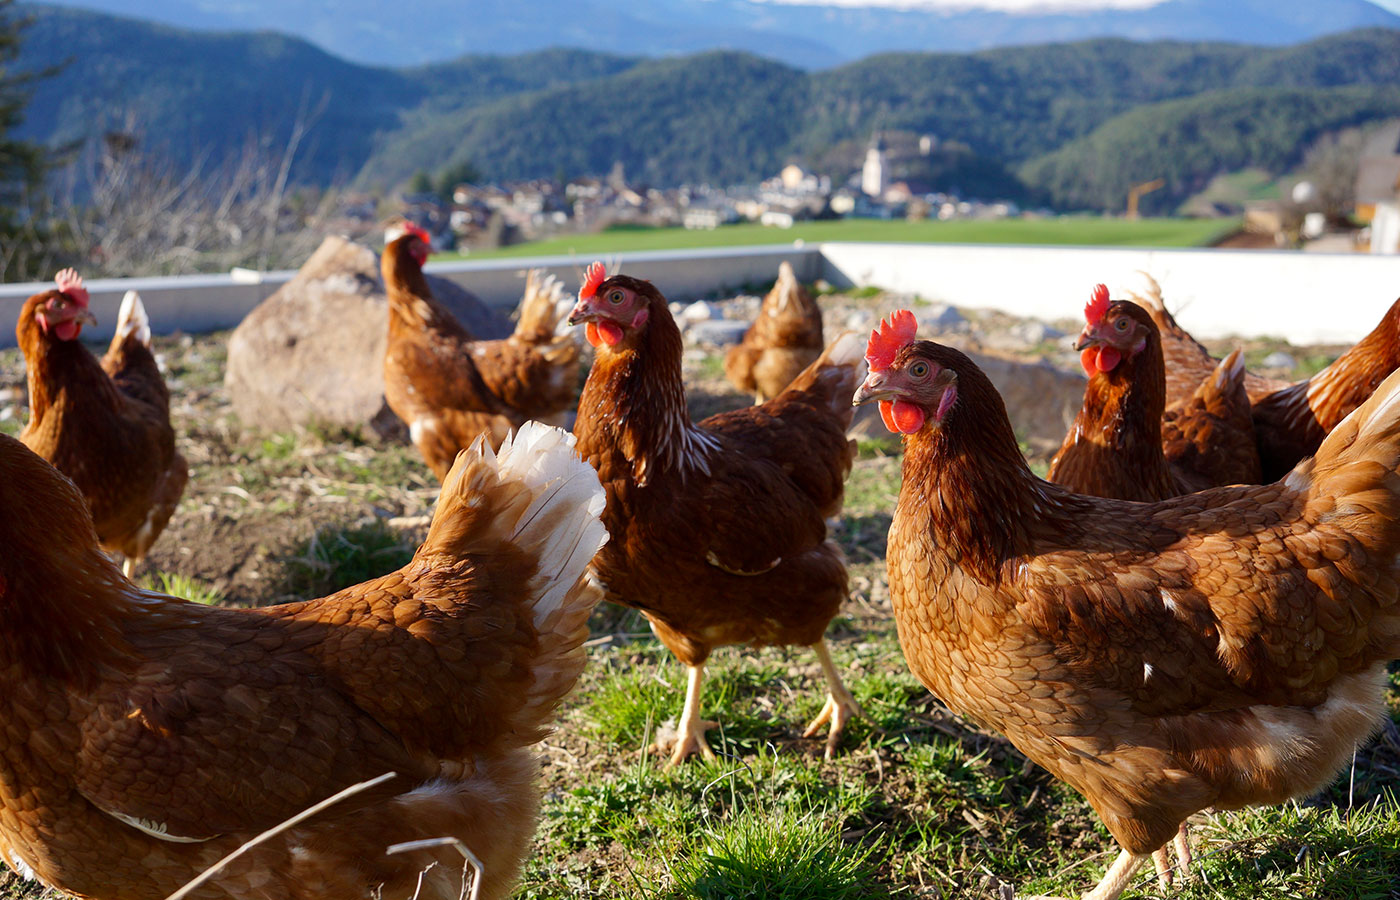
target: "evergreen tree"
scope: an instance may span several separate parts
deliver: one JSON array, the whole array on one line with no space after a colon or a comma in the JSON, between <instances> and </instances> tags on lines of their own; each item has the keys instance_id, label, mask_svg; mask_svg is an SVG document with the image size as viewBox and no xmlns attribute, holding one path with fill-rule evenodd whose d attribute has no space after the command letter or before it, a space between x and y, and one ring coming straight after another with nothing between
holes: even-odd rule
<instances>
[{"instance_id":1,"label":"evergreen tree","mask_svg":"<svg viewBox=\"0 0 1400 900\"><path fill-rule=\"evenodd\" d=\"M43 147L12 138L13 131L21 123L33 80L50 73L14 73L10 67L18 55L22 32L29 20L14 13L12 0L0 0L0 280L15 281L45 277L52 260L52 238L43 214L42 183L46 166L46 155Z\"/></svg>"}]
</instances>

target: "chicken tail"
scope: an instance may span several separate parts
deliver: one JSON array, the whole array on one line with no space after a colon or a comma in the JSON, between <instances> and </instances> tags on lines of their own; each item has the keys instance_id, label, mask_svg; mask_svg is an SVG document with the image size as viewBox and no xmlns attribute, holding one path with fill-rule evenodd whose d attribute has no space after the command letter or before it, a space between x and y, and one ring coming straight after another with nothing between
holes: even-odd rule
<instances>
[{"instance_id":1,"label":"chicken tail","mask_svg":"<svg viewBox=\"0 0 1400 900\"><path fill-rule=\"evenodd\" d=\"M820 355L785 388L784 394L796 391L814 392L819 394L842 423L843 429L849 428L854 412L850 399L856 388L865 377L867 366L864 355L866 342L857 332L841 333Z\"/></svg>"},{"instance_id":2,"label":"chicken tail","mask_svg":"<svg viewBox=\"0 0 1400 900\"><path fill-rule=\"evenodd\" d=\"M777 299L776 308L780 313L784 312L790 307L797 307L802 288L789 261L785 260L780 264L778 277L771 293ZM800 313L802 309L795 310Z\"/></svg>"},{"instance_id":3,"label":"chicken tail","mask_svg":"<svg viewBox=\"0 0 1400 900\"><path fill-rule=\"evenodd\" d=\"M534 344L547 343L555 337L568 331L566 319L573 305L573 298L564 296L563 283L555 276L545 274L540 268L527 271L525 291L519 307L519 316L514 335L528 343Z\"/></svg>"},{"instance_id":4,"label":"chicken tail","mask_svg":"<svg viewBox=\"0 0 1400 900\"><path fill-rule=\"evenodd\" d=\"M506 439L497 453L481 438L458 456L443 485L430 530L414 559L436 555L492 561L485 567L487 580L506 579L512 570L527 572L515 602L530 612L529 622L534 630L529 682L520 686L514 673L512 690L524 690L501 726L501 734L522 745L538 740L555 706L572 687L583 668L587 618L601 597L599 589L586 580L585 568L609 537L601 519L606 497L595 470L577 455L572 434L531 420Z\"/></svg>"},{"instance_id":5,"label":"chicken tail","mask_svg":"<svg viewBox=\"0 0 1400 900\"><path fill-rule=\"evenodd\" d=\"M115 332L108 352L115 352L126 343L127 339L134 336L139 343L148 348L151 346L151 330L150 321L138 291L128 290L124 296L119 310Z\"/></svg>"},{"instance_id":6,"label":"chicken tail","mask_svg":"<svg viewBox=\"0 0 1400 900\"><path fill-rule=\"evenodd\" d=\"M1400 488L1395 485L1392 473L1400 472L1400 372L1395 372L1385 379L1370 397L1331 431L1323 441L1315 456L1300 463L1286 477L1286 483L1300 489L1310 482L1314 491L1335 494L1338 505L1337 514L1377 509L1394 519L1400 519Z\"/></svg>"}]
</instances>

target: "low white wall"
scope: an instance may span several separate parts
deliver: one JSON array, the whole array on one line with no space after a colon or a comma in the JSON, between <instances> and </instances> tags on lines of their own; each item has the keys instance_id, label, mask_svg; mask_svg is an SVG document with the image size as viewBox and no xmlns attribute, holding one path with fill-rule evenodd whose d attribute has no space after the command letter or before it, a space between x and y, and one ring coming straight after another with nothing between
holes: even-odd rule
<instances>
[{"instance_id":1,"label":"low white wall","mask_svg":"<svg viewBox=\"0 0 1400 900\"><path fill-rule=\"evenodd\" d=\"M652 280L669 299L681 301L773 280L780 262L788 259L803 282L823 277L840 286L874 285L962 306L995 308L1022 315L1056 319L1078 317L1092 285L1101 281L1115 287L1134 278L1135 269L1149 272L1161 283L1165 299L1185 328L1202 337L1277 335L1296 343L1351 342L1366 334L1400 293L1400 257L1259 251L973 245L827 243L820 245L784 244L758 247L624 253L605 259L612 269ZM232 327L295 273L283 270L236 279L228 274L89 281L88 285L99 327L84 332L96 341L110 337L120 298L127 289L139 289L158 333L208 331ZM519 301L523 269L541 267L561 277L569 291L576 290L589 259L559 256L431 263L427 270L457 282L490 304L510 309ZM19 307L25 298L50 286L46 283L0 285L0 347L12 346Z\"/></svg>"},{"instance_id":2,"label":"low white wall","mask_svg":"<svg viewBox=\"0 0 1400 900\"><path fill-rule=\"evenodd\" d=\"M1164 300L1185 328L1198 337L1277 336L1298 344L1353 342L1371 330L1400 294L1400 257L1245 250L1012 246L996 245L920 245L827 243L822 245L823 276L836 285L874 285L960 306L993 308L1020 315L1051 319L1079 316L1094 284L1102 281L1113 289L1137 279L1136 270L1148 271L1161 285Z\"/></svg>"},{"instance_id":3,"label":"low white wall","mask_svg":"<svg viewBox=\"0 0 1400 900\"><path fill-rule=\"evenodd\" d=\"M112 335L121 298L131 288L140 292L156 333L198 333L235 327L250 311L294 276L293 270L262 273L244 272L239 278L229 274L95 280L86 282L99 326L83 330L85 339L104 342ZM679 251L653 251L617 254L604 259L609 268L652 280L671 300L683 300L773 280L782 261L789 260L800 280L812 281L820 277L822 264L817 246L783 245ZM561 256L429 263L427 271L456 282L491 305L512 311L520 300L523 287L521 273L528 268L542 268L560 277L567 291L576 291L589 259ZM0 348L15 346L14 330L20 306L30 295L52 288L52 282L0 284Z\"/></svg>"}]
</instances>

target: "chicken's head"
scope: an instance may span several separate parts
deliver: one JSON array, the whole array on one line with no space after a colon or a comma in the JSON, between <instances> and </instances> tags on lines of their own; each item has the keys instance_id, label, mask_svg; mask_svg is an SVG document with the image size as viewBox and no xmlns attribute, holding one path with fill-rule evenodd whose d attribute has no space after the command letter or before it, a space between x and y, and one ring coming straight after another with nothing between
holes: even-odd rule
<instances>
[{"instance_id":1,"label":"chicken's head","mask_svg":"<svg viewBox=\"0 0 1400 900\"><path fill-rule=\"evenodd\" d=\"M859 405L873 401L878 402L883 421L890 431L905 434L914 434L926 427L940 428L956 402L958 390L957 360L970 362L961 353L931 342L915 340L917 323L911 311L899 310L872 332L866 353L870 372L854 396L853 403Z\"/></svg>"},{"instance_id":2,"label":"chicken's head","mask_svg":"<svg viewBox=\"0 0 1400 900\"><path fill-rule=\"evenodd\" d=\"M385 231L384 238L386 248L394 241L405 237L409 238L406 248L416 261L420 268L425 264L431 252L431 237L425 229L406 219L401 219L388 226Z\"/></svg>"},{"instance_id":3,"label":"chicken's head","mask_svg":"<svg viewBox=\"0 0 1400 900\"><path fill-rule=\"evenodd\" d=\"M616 349L634 339L641 331L651 316L652 305L659 303L664 310L664 299L650 282L623 275L608 277L602 262L595 262L588 267L584 285L580 288L578 301L571 313L568 321L570 325L586 323L586 338L595 348L601 345Z\"/></svg>"},{"instance_id":4,"label":"chicken's head","mask_svg":"<svg viewBox=\"0 0 1400 900\"><path fill-rule=\"evenodd\" d=\"M1074 348L1081 353L1081 363L1091 379L1095 374L1111 372L1123 358L1132 359L1145 348L1156 328L1149 315L1144 309L1129 301L1110 301L1107 285L1100 284L1095 287L1085 308L1086 324Z\"/></svg>"},{"instance_id":5,"label":"chicken's head","mask_svg":"<svg viewBox=\"0 0 1400 900\"><path fill-rule=\"evenodd\" d=\"M35 319L45 334L49 334L59 340L70 341L77 338L83 324L96 324L97 320L88 308L89 294L77 272L70 267L57 273L55 277L56 289L49 291L35 313Z\"/></svg>"}]
</instances>

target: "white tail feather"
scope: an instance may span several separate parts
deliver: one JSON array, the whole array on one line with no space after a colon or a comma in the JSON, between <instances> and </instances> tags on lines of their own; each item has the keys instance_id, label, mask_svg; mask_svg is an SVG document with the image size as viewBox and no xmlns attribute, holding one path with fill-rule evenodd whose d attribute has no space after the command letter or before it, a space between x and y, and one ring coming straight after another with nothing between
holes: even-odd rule
<instances>
[{"instance_id":1,"label":"white tail feather","mask_svg":"<svg viewBox=\"0 0 1400 900\"><path fill-rule=\"evenodd\" d=\"M128 290L124 296L119 311L115 333L118 341L123 341L134 333L139 341L148 348L151 343L151 329L149 319L138 292L134 290Z\"/></svg>"},{"instance_id":2,"label":"white tail feather","mask_svg":"<svg viewBox=\"0 0 1400 900\"><path fill-rule=\"evenodd\" d=\"M827 363L834 365L848 365L863 364L867 341L859 333L852 331L847 331L838 336L829 346L825 352Z\"/></svg>"},{"instance_id":3,"label":"white tail feather","mask_svg":"<svg viewBox=\"0 0 1400 900\"><path fill-rule=\"evenodd\" d=\"M534 619L541 632L547 630L546 623L558 612L565 598L590 561L609 538L601 519L607 497L594 469L579 457L572 433L531 420L504 441L496 454L484 443L480 446L484 460L494 460L501 480L518 480L533 490L533 499L517 520L511 536L523 545L540 547L538 580L547 585L534 602Z\"/></svg>"}]
</instances>

